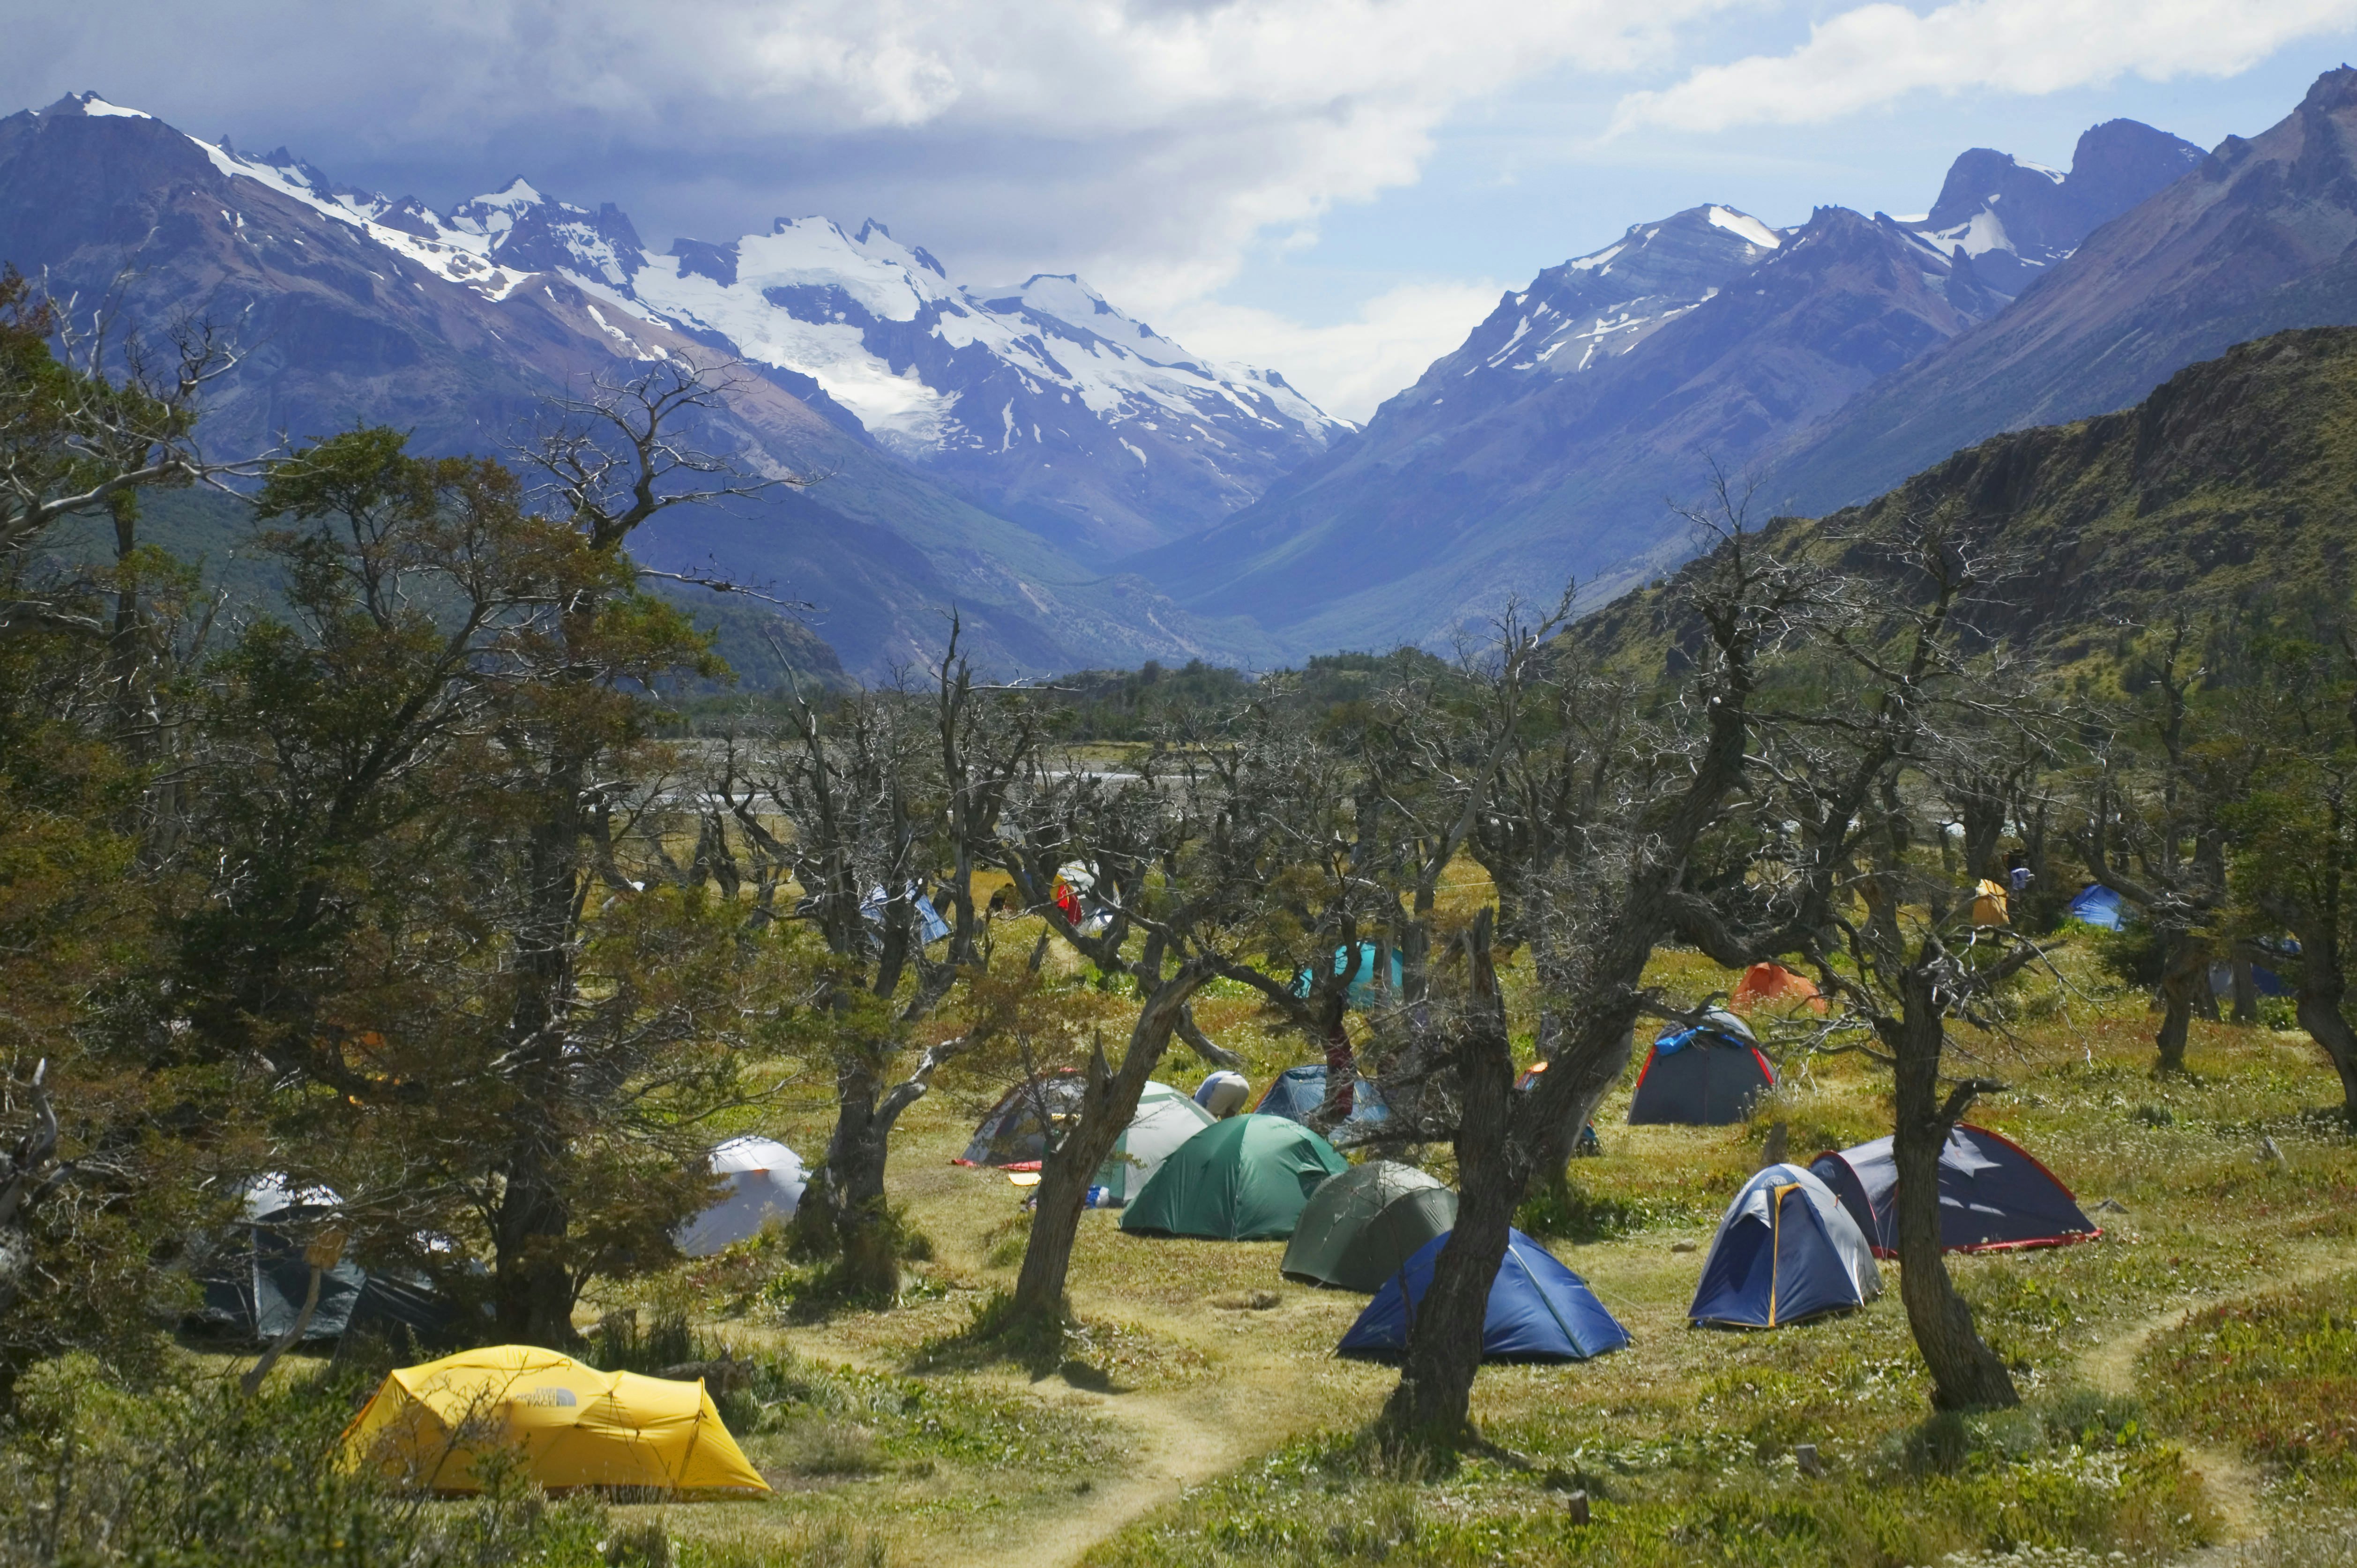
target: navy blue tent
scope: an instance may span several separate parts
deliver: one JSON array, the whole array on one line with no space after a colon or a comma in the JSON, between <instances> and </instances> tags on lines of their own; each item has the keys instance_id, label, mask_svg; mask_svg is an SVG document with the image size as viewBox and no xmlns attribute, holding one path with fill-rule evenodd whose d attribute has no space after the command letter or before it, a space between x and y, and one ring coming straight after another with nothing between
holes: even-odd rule
<instances>
[{"instance_id":1,"label":"navy blue tent","mask_svg":"<svg viewBox=\"0 0 2357 1568\"><path fill-rule=\"evenodd\" d=\"M1879 1293L1880 1283L1872 1251L1861 1230L1822 1180L1794 1165L1767 1166L1749 1179L1727 1208L1708 1255L1688 1317L1696 1325L1774 1328L1824 1314L1862 1305Z\"/></svg>"},{"instance_id":2,"label":"navy blue tent","mask_svg":"<svg viewBox=\"0 0 2357 1568\"><path fill-rule=\"evenodd\" d=\"M1942 1245L1946 1251L1976 1251L2051 1247L2095 1238L2102 1232L2077 1206L2070 1190L2029 1154L2000 1135L1971 1124L1959 1123L1941 1151L1939 1173ZM1819 1155L1810 1169L1835 1193L1879 1256L1895 1256L1897 1238L1895 1207L1896 1172L1892 1138L1885 1137L1844 1151Z\"/></svg>"},{"instance_id":3,"label":"navy blue tent","mask_svg":"<svg viewBox=\"0 0 2357 1568\"><path fill-rule=\"evenodd\" d=\"M2085 888L2073 898L2066 908L2069 917L2087 925L2104 929L2117 930L2124 925L2127 913L2125 902L2117 893L2099 883Z\"/></svg>"},{"instance_id":4,"label":"navy blue tent","mask_svg":"<svg viewBox=\"0 0 2357 1568\"><path fill-rule=\"evenodd\" d=\"M1306 1124L1326 1100L1328 1068L1322 1064L1308 1064L1286 1069L1273 1082L1254 1109L1255 1112L1283 1116ZM1390 1113L1373 1085L1361 1077L1352 1083L1353 1108L1343 1124L1376 1122L1387 1120Z\"/></svg>"},{"instance_id":5,"label":"navy blue tent","mask_svg":"<svg viewBox=\"0 0 2357 1568\"><path fill-rule=\"evenodd\" d=\"M1631 1337L1579 1277L1522 1231L1511 1230L1507 1252L1491 1288L1483 1329L1483 1358L1493 1360L1584 1360L1626 1346ZM1384 1283L1337 1347L1339 1354L1376 1358L1396 1356L1405 1350L1415 1310L1431 1282L1436 1262L1450 1233L1443 1233L1425 1244Z\"/></svg>"},{"instance_id":6,"label":"navy blue tent","mask_svg":"<svg viewBox=\"0 0 2357 1568\"><path fill-rule=\"evenodd\" d=\"M1775 1073L1748 1026L1730 1013L1714 1009L1704 1026L1665 1032L1653 1045L1633 1090L1628 1120L1632 1124L1727 1125L1746 1120L1755 1101L1775 1087Z\"/></svg>"}]
</instances>

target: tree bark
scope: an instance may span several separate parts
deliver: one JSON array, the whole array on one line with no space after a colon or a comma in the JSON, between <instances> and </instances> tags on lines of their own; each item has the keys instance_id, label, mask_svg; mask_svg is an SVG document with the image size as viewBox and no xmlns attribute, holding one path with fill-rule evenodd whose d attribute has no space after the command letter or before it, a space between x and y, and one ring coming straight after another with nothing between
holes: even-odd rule
<instances>
[{"instance_id":1,"label":"tree bark","mask_svg":"<svg viewBox=\"0 0 2357 1568\"><path fill-rule=\"evenodd\" d=\"M1969 1307L1956 1292L1945 1266L1941 1240L1938 1164L1942 1149L1968 1097L1960 1095L1943 1111L1937 1088L1945 1032L1929 966L1921 961L1905 973L1902 988L1903 1014L1881 1031L1895 1058L1895 1123L1896 1202L1902 1299L1916 1344L1934 1380L1934 1405L1946 1411L2016 1405L2020 1400L2004 1364L1978 1336Z\"/></svg>"},{"instance_id":2,"label":"tree bark","mask_svg":"<svg viewBox=\"0 0 2357 1568\"><path fill-rule=\"evenodd\" d=\"M1512 1219L1531 1172L1512 1137L1513 1066L1504 1009L1491 961L1491 914L1486 908L1477 918L1471 939L1473 980L1455 1057L1461 1107L1453 1145L1458 1160L1460 1197L1456 1225L1437 1257L1428 1287L1413 1313L1400 1380L1386 1403L1381 1423L1397 1439L1425 1446L1457 1448L1473 1438L1469 1397L1480 1365L1489 1296L1508 1245Z\"/></svg>"},{"instance_id":3,"label":"tree bark","mask_svg":"<svg viewBox=\"0 0 2357 1568\"><path fill-rule=\"evenodd\" d=\"M895 1295L900 1284L899 1261L891 1235L885 1186L890 1123L882 1117L881 1086L872 1073L855 1069L839 1084L837 1118L818 1177L806 1191L796 1219L799 1228L814 1251L837 1258L840 1283L853 1294L871 1296Z\"/></svg>"},{"instance_id":4,"label":"tree bark","mask_svg":"<svg viewBox=\"0 0 2357 1568\"><path fill-rule=\"evenodd\" d=\"M1088 1189L1121 1135L1134 1119L1145 1086L1163 1057L1192 995L1217 972L1211 962L1197 959L1156 987L1140 1012L1119 1069L1110 1069L1100 1047L1091 1055L1078 1117L1045 1152L1030 1232L1011 1304L1011 1316L1016 1323L1060 1326L1066 1315L1069 1267Z\"/></svg>"},{"instance_id":5,"label":"tree bark","mask_svg":"<svg viewBox=\"0 0 2357 1568\"><path fill-rule=\"evenodd\" d=\"M2257 993L2252 957L2248 951L2238 946L2231 961L2232 990L2232 1023L2240 1026L2255 1025L2258 1020Z\"/></svg>"},{"instance_id":6,"label":"tree bark","mask_svg":"<svg viewBox=\"0 0 2357 1568\"><path fill-rule=\"evenodd\" d=\"M2169 939L2160 988L2164 1019L2156 1036L2157 1061L2155 1070L2158 1074L2182 1074L2185 1069L2185 1058L2191 1019L2199 1004L2209 995L2209 955L2203 944L2182 937Z\"/></svg>"}]
</instances>

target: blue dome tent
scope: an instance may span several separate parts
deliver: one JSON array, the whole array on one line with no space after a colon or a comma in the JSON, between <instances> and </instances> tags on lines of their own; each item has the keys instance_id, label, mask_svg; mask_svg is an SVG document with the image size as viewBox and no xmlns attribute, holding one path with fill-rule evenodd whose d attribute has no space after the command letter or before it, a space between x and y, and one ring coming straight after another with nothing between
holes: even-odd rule
<instances>
[{"instance_id":1,"label":"blue dome tent","mask_svg":"<svg viewBox=\"0 0 2357 1568\"><path fill-rule=\"evenodd\" d=\"M1281 1116L1306 1124L1326 1100L1328 1068L1323 1064L1308 1064L1286 1069L1271 1085L1254 1110L1257 1113ZM1342 1125L1379 1122L1387 1120L1390 1113L1375 1086L1363 1077L1353 1081L1353 1108Z\"/></svg>"},{"instance_id":2,"label":"blue dome tent","mask_svg":"<svg viewBox=\"0 0 2357 1568\"><path fill-rule=\"evenodd\" d=\"M2073 897L2065 910L2069 917L2089 926L2106 930L2118 930L2125 924L2128 912L2126 903L2116 892L2100 884L2092 884Z\"/></svg>"},{"instance_id":3,"label":"blue dome tent","mask_svg":"<svg viewBox=\"0 0 2357 1568\"><path fill-rule=\"evenodd\" d=\"M1879 1294L1880 1283L1872 1251L1858 1226L1823 1180L1796 1165L1784 1164L1768 1166L1750 1178L1727 1208L1710 1249L1688 1317L1695 1325L1774 1328L1824 1314L1860 1306Z\"/></svg>"},{"instance_id":4,"label":"blue dome tent","mask_svg":"<svg viewBox=\"0 0 2357 1568\"><path fill-rule=\"evenodd\" d=\"M1631 1124L1726 1125L1744 1121L1757 1099L1775 1087L1775 1070L1758 1047L1756 1036L1741 1019L1722 1010L1713 1010L1702 1026L1665 1033L1655 1041L1633 1090L1628 1119Z\"/></svg>"},{"instance_id":5,"label":"blue dome tent","mask_svg":"<svg viewBox=\"0 0 2357 1568\"><path fill-rule=\"evenodd\" d=\"M1939 1164L1941 1232L1943 1250L1963 1251L2003 1251L2058 1246L2095 1238L2102 1232L2077 1206L2071 1191L2029 1153L1998 1134L1965 1122L1957 1124L1942 1148ZM1884 1137L1846 1150L1819 1155L1810 1170L1832 1190L1879 1256L1895 1256L1897 1238L1895 1198L1897 1179L1892 1137Z\"/></svg>"},{"instance_id":6,"label":"blue dome tent","mask_svg":"<svg viewBox=\"0 0 2357 1568\"><path fill-rule=\"evenodd\" d=\"M1579 1277L1522 1231L1511 1230L1507 1251L1491 1291L1483 1328L1482 1354L1489 1360L1586 1360L1628 1345L1631 1337ZM1338 1354L1381 1359L1404 1352L1415 1311L1431 1283L1436 1262L1450 1233L1443 1233L1423 1245L1383 1286L1338 1345Z\"/></svg>"}]
</instances>

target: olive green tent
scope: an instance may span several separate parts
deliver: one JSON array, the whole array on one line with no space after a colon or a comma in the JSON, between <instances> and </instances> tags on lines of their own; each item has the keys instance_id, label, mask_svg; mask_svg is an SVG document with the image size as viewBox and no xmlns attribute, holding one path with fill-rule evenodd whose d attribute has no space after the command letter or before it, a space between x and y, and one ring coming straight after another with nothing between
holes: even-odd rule
<instances>
[{"instance_id":1,"label":"olive green tent","mask_svg":"<svg viewBox=\"0 0 2357 1568\"><path fill-rule=\"evenodd\" d=\"M1308 1197L1328 1176L1349 1169L1347 1163L1322 1136L1286 1117L1253 1113L1218 1122L1196 1133L1168 1155L1124 1211L1123 1230L1235 1240L1281 1239L1289 1236Z\"/></svg>"},{"instance_id":2,"label":"olive green tent","mask_svg":"<svg viewBox=\"0 0 2357 1568\"><path fill-rule=\"evenodd\" d=\"M1434 1177L1412 1166L1378 1160L1354 1167L1324 1182L1304 1208L1280 1268L1284 1275L1307 1283L1369 1293L1379 1290L1426 1242L1455 1228L1458 1197Z\"/></svg>"}]
</instances>

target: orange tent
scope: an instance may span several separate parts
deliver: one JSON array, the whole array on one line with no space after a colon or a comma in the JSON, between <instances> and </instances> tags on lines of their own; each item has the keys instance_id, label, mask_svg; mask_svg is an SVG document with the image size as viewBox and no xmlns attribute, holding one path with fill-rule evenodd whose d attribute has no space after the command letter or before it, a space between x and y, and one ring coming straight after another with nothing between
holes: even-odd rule
<instances>
[{"instance_id":1,"label":"orange tent","mask_svg":"<svg viewBox=\"0 0 2357 1568\"><path fill-rule=\"evenodd\" d=\"M1729 1004L1734 1009L1748 1011L1764 1007L1778 1011L1793 1011L1803 1005L1821 1015L1826 1011L1826 1003L1817 989L1808 979L1774 963L1763 962L1749 967L1733 991Z\"/></svg>"}]
</instances>

